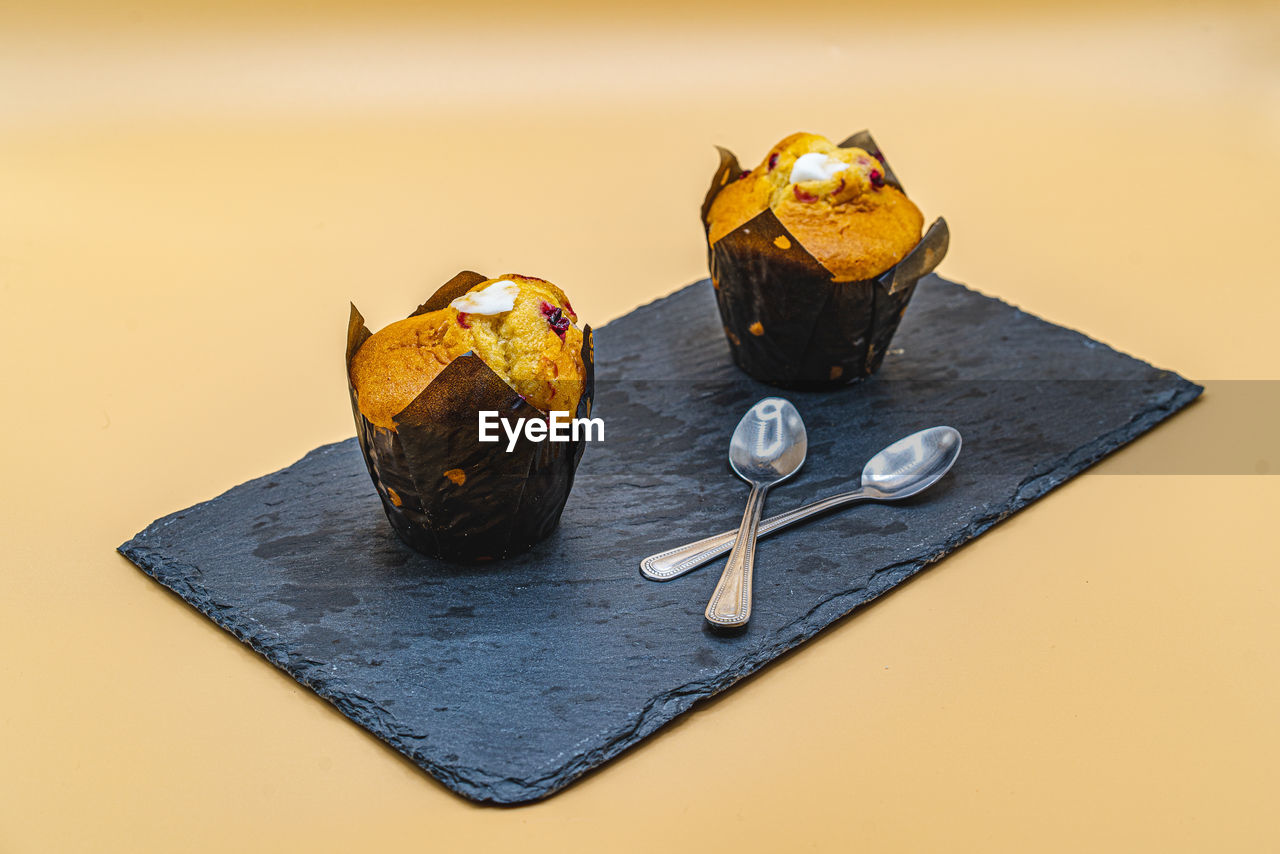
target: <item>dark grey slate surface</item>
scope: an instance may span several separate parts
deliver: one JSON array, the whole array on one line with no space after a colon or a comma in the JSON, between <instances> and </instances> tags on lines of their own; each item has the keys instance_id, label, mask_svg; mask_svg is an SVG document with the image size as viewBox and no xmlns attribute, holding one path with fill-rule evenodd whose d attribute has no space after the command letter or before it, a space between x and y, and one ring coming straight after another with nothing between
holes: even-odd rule
<instances>
[{"instance_id":1,"label":"dark grey slate surface","mask_svg":"<svg viewBox=\"0 0 1280 854\"><path fill-rule=\"evenodd\" d=\"M516 804L545 797L644 738L703 698L723 690L1037 498L1196 398L1199 386L933 275L921 283L880 375L836 392L787 392L806 420L811 446L805 470L770 495L770 511L780 511L855 483L864 459L899 436L938 423L960 429L966 445L955 469L934 490L902 506L861 506L773 537L759 547L753 622L740 636L719 636L704 627L702 612L719 574L719 562L665 585L642 580L637 561L651 552L735 526L747 493L725 463L729 435L747 405L775 391L746 379L730 364L709 284L704 280L597 330L598 414L606 420L606 442L588 448L560 530L530 553L501 564L462 569L421 558L394 539L353 439L316 449L295 464L152 524L120 549L142 569L458 793L477 800Z\"/></svg>"}]
</instances>

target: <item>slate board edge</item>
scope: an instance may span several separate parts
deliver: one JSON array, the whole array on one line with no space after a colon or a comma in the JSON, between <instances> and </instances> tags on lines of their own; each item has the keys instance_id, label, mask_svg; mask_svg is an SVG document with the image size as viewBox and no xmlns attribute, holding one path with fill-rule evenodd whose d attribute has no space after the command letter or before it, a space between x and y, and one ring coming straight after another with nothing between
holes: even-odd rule
<instances>
[{"instance_id":1,"label":"slate board edge","mask_svg":"<svg viewBox=\"0 0 1280 854\"><path fill-rule=\"evenodd\" d=\"M437 764L401 737L392 716L378 703L355 692L332 690L323 674L323 667L293 658L286 647L272 638L271 633L254 620L216 602L210 593L193 580L201 574L198 568L154 554L148 543L153 533L204 505L218 500L230 490L221 495L161 518L116 549L138 568L275 666L334 706L340 713L388 744L456 793L475 800L489 800L487 794L497 782L478 782L459 775L450 766ZM355 437L318 447L304 455L303 459L326 455L355 442ZM276 476L290 467L236 485L233 490Z\"/></svg>"},{"instance_id":2,"label":"slate board edge","mask_svg":"<svg viewBox=\"0 0 1280 854\"><path fill-rule=\"evenodd\" d=\"M1185 378L1173 371L1155 366L1148 361L1100 340L1074 327L1050 320L1043 316L963 282L944 278L934 272L919 280L923 283L928 280L938 279L944 283L958 286L986 299L1007 307L1025 316L1047 325L1067 331L1084 340L1091 346L1100 347L1175 378L1181 383L1194 387L1195 392L1187 403L1203 392L1204 387ZM694 284L710 283L709 278ZM906 311L910 312L910 303Z\"/></svg>"},{"instance_id":3,"label":"slate board edge","mask_svg":"<svg viewBox=\"0 0 1280 854\"><path fill-rule=\"evenodd\" d=\"M522 780L492 776L474 768L470 777L459 768L437 763L401 736L392 716L373 701L356 693L331 690L321 668L295 660L253 620L244 618L218 603L193 579L199 575L199 568L154 556L147 542L153 533L222 495L158 519L117 550L143 571L289 675L335 706L341 713L399 751L454 792L478 802L502 804L530 803L550 796L621 753L703 700L718 694L917 573L1158 424L1197 398L1204 388L1172 373L1179 385L1162 400L1138 413L1126 425L1078 448L1024 479L1008 502L951 537L933 557L898 562L876 570L868 599L862 586L834 593L778 633L778 642L765 649L758 649L712 681L687 683L654 697L629 725L620 728L600 746L580 754L539 778ZM651 310L685 290L710 284L706 278L628 312ZM302 459L332 453L355 439L346 439L311 450ZM1096 345L1120 352L1076 330L1068 330ZM1026 314L1023 310L995 297L979 294ZM273 472L246 482L244 486L279 474ZM859 600L852 605L845 604L852 596Z\"/></svg>"}]
</instances>

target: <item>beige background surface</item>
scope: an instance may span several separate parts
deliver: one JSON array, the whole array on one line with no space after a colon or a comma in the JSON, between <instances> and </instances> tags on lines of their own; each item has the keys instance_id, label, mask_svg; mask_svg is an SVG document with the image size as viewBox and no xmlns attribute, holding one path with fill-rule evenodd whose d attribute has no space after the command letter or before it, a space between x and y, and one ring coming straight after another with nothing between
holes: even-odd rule
<instances>
[{"instance_id":1,"label":"beige background surface","mask_svg":"<svg viewBox=\"0 0 1280 854\"><path fill-rule=\"evenodd\" d=\"M473 850L1263 851L1280 848L1272 810L1280 782L1277 517L1275 437L1279 302L1272 256L1280 181L1280 30L1265 6L1089 5L1027 11L1002 5L877 7L753 3L722 10L668 3L624 17L595 6L414 8L386 5L84 5L5 7L0 17L0 289L4 302L4 569L0 583L0 851ZM751 159L792 129L841 134L873 128L927 216L947 215L954 243L941 272L1211 386L1193 408L897 591L550 801L521 809L480 808L457 798L130 566L113 548L149 522L352 433L339 356L349 299L376 325L393 320L458 268L533 273L561 283L593 325L705 275L697 207L720 142Z\"/></svg>"}]
</instances>

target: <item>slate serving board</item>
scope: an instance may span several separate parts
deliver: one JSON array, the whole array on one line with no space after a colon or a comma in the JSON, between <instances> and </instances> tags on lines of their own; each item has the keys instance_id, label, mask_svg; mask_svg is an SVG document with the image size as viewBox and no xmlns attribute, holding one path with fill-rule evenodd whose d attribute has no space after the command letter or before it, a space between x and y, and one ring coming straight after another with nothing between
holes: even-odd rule
<instances>
[{"instance_id":1,"label":"slate serving board","mask_svg":"<svg viewBox=\"0 0 1280 854\"><path fill-rule=\"evenodd\" d=\"M935 489L903 505L862 505L764 540L758 551L754 614L745 633L723 637L704 627L702 613L722 563L661 585L641 578L637 561L652 552L736 526L747 491L726 466L728 436L747 406L776 391L744 377L730 362L709 282L698 282L597 330L597 411L606 423L605 441L587 449L559 531L528 554L496 565L462 568L427 560L403 547L387 525L354 439L316 449L295 464L152 524L119 549L140 568L459 794L480 801L517 804L549 796L690 709L919 571L1193 401L1201 387L935 275L922 280L881 372L870 380L831 392L786 392L806 421L811 447L803 472L771 494L769 511L778 512L851 485L868 456L902 435L936 424L951 424L964 435L964 449L954 470Z\"/></svg>"}]
</instances>

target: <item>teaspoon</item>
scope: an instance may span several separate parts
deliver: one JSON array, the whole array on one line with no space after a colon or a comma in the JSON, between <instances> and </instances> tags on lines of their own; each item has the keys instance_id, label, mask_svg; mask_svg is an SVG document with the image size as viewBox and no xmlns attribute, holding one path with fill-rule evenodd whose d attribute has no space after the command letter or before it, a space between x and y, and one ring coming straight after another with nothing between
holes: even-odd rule
<instances>
[{"instance_id":1,"label":"teaspoon","mask_svg":"<svg viewBox=\"0 0 1280 854\"><path fill-rule=\"evenodd\" d=\"M803 465L807 450L807 435L802 419L793 405L786 399L771 397L760 400L743 417L732 435L729 457L733 470L752 486L741 524L734 538L729 559L705 612L706 621L717 627L732 628L744 626L749 620L752 601L752 580L757 532L768 490L789 477Z\"/></svg>"}]
</instances>

